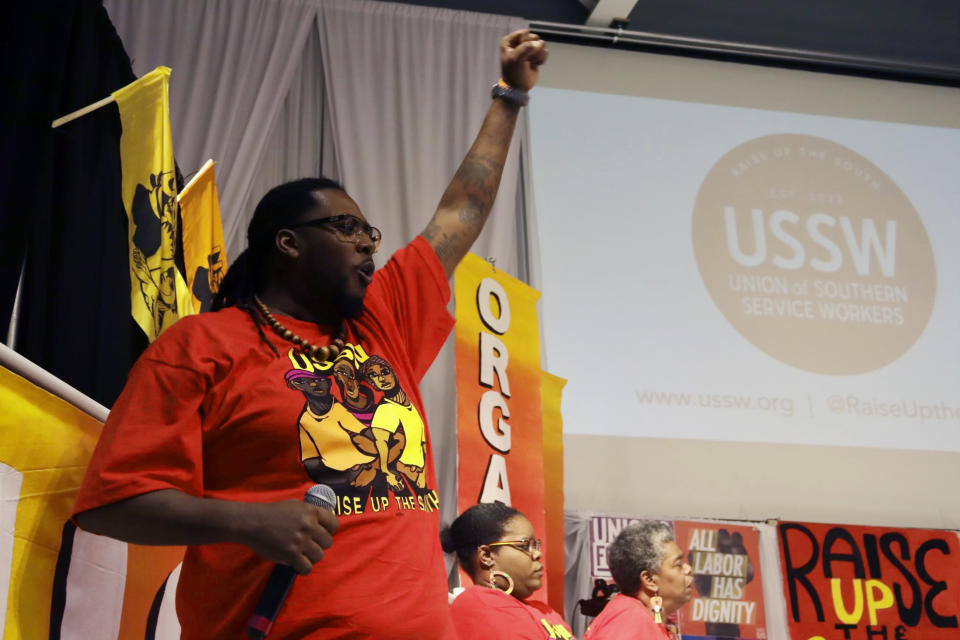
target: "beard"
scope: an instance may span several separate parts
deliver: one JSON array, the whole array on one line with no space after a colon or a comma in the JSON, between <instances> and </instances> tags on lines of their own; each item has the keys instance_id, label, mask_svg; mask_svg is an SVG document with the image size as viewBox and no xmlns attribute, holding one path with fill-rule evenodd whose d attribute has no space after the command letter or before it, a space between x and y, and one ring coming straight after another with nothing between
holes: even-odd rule
<instances>
[{"instance_id":1,"label":"beard","mask_svg":"<svg viewBox=\"0 0 960 640\"><path fill-rule=\"evenodd\" d=\"M335 265L322 264L314 266L305 272L298 273L295 277L301 280L306 287L305 296L312 301L312 306L319 311L333 312L339 319L353 319L360 315L363 309L366 292L366 287L357 287L355 270Z\"/></svg>"},{"instance_id":2,"label":"beard","mask_svg":"<svg viewBox=\"0 0 960 640\"><path fill-rule=\"evenodd\" d=\"M360 315L363 309L365 296L356 297L347 295L339 291L332 301L334 307L339 315L345 319L353 319Z\"/></svg>"}]
</instances>

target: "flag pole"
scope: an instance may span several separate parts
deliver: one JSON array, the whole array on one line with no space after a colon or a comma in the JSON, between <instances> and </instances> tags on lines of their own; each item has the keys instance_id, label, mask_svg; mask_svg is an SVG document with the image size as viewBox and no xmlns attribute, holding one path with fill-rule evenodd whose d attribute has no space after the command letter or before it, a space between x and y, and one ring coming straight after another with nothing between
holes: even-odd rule
<instances>
[{"instance_id":1,"label":"flag pole","mask_svg":"<svg viewBox=\"0 0 960 640\"><path fill-rule=\"evenodd\" d=\"M207 169L214 164L214 159L208 159L196 173L191 178L181 191L177 195L177 201L179 202L183 194L187 192L194 184L200 176L202 176Z\"/></svg>"},{"instance_id":2,"label":"flag pole","mask_svg":"<svg viewBox=\"0 0 960 640\"><path fill-rule=\"evenodd\" d=\"M115 102L115 98L113 96L109 96L84 107L59 118L52 122L52 128L57 128L71 121L81 117L106 105Z\"/></svg>"}]
</instances>

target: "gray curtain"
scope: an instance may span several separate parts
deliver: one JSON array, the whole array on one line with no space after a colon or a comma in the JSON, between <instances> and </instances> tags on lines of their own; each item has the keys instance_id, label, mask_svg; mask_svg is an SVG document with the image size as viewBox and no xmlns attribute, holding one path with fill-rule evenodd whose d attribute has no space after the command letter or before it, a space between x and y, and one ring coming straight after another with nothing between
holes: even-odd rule
<instances>
[{"instance_id":1,"label":"gray curtain","mask_svg":"<svg viewBox=\"0 0 960 640\"><path fill-rule=\"evenodd\" d=\"M382 253L385 258L424 228L431 217L443 191L472 142L490 103L489 90L499 75L499 38L524 24L520 19L399 4L345 0L326 0L320 4L320 38L341 177L366 214L381 225L385 236ZM482 255L495 255L499 264L514 274L520 261L516 231L516 199L519 171L516 143L506 165L500 196L486 228L474 250Z\"/></svg>"},{"instance_id":2,"label":"gray curtain","mask_svg":"<svg viewBox=\"0 0 960 640\"><path fill-rule=\"evenodd\" d=\"M472 142L490 103L489 88L499 75L499 41L506 33L525 26L519 19L388 3L327 0L320 5L320 38L341 178L366 215L384 231L383 259L425 228L446 186ZM456 514L456 396L452 337L421 384L434 451L443 520L449 523ZM494 257L497 265L516 275L526 255L518 229L519 155L517 142L513 145L494 210L473 251L483 257Z\"/></svg>"},{"instance_id":3,"label":"gray curtain","mask_svg":"<svg viewBox=\"0 0 960 640\"><path fill-rule=\"evenodd\" d=\"M286 181L304 176L321 174L334 179L340 179L336 165L330 117L320 53L319 31L314 28L309 31L293 81L268 136L254 174L246 201L238 211L238 221L232 236L233 252L227 255L234 258L245 245L246 228L258 200L271 188Z\"/></svg>"},{"instance_id":4,"label":"gray curtain","mask_svg":"<svg viewBox=\"0 0 960 640\"><path fill-rule=\"evenodd\" d=\"M261 193L253 193L259 171L277 172L277 166L264 167L262 161L269 141L276 143L277 118L286 113L285 102L302 63L304 46L315 27L316 3L296 0L253 1L215 0L106 0L104 4L133 62L135 73L142 75L160 64L172 67L170 106L175 155L184 174L196 171L208 157L218 161L217 175L228 256L236 256L242 248L247 216ZM320 127L314 125L303 130L302 148L319 148ZM285 154L282 162L295 163L302 156L297 144ZM317 105L309 99L292 107L295 112L308 112ZM317 173L317 165L292 167L299 174Z\"/></svg>"},{"instance_id":5,"label":"gray curtain","mask_svg":"<svg viewBox=\"0 0 960 640\"><path fill-rule=\"evenodd\" d=\"M565 533L564 616L576 637L582 638L589 620L581 614L576 606L579 600L589 598L593 587L590 572L590 541L589 522L594 514L565 511L564 516Z\"/></svg>"},{"instance_id":6,"label":"gray curtain","mask_svg":"<svg viewBox=\"0 0 960 640\"><path fill-rule=\"evenodd\" d=\"M499 75L499 38L527 24L521 19L384 2L352 0L105 0L105 5L140 75L161 64L171 67L171 117L176 157L185 175L194 172L208 158L215 159L228 257L235 258L245 245L245 231L256 202L268 188L286 180L321 173L341 180L371 221L385 232L379 263L421 231L433 213L443 191L470 146L490 102L489 90ZM531 188L521 188L521 147L528 164L526 115L523 111L494 210L473 250L513 275L536 286L537 267L528 249L533 227ZM456 475L455 378L453 340L449 340L421 386L431 430L444 522L456 516Z\"/></svg>"}]
</instances>

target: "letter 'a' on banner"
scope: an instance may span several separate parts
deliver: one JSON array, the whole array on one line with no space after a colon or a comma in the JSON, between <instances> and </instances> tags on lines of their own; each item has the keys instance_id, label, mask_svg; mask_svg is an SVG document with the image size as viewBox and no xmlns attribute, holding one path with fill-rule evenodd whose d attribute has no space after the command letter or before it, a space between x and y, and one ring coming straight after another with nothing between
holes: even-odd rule
<instances>
[{"instance_id":1,"label":"letter 'a' on banner","mask_svg":"<svg viewBox=\"0 0 960 640\"><path fill-rule=\"evenodd\" d=\"M794 640L821 637L827 640L851 638L929 640L960 638L960 539L955 531L782 522L778 526L783 586L790 637Z\"/></svg>"},{"instance_id":2,"label":"letter 'a' on banner","mask_svg":"<svg viewBox=\"0 0 960 640\"><path fill-rule=\"evenodd\" d=\"M175 167L168 109L168 88L170 68L159 67L112 94L118 106L122 128L120 144L123 204L128 217L128 235L130 248L131 302L132 316L151 342L180 317L192 313L192 301L186 284L175 264L175 256L178 234Z\"/></svg>"},{"instance_id":3,"label":"letter 'a' on banner","mask_svg":"<svg viewBox=\"0 0 960 640\"><path fill-rule=\"evenodd\" d=\"M213 160L208 160L178 196L183 227L182 236L187 285L192 296L193 311L198 313L210 310L215 295L219 290L228 263L225 248Z\"/></svg>"},{"instance_id":4,"label":"letter 'a' on banner","mask_svg":"<svg viewBox=\"0 0 960 640\"><path fill-rule=\"evenodd\" d=\"M479 502L501 501L523 512L544 544L543 555L548 556L550 544L563 544L562 540L547 540L544 510L544 473L539 326L536 306L540 293L475 255L469 253L454 272L454 290L456 313L455 345L457 385L458 471L458 513ZM545 600L548 577L544 575L542 588L534 597Z\"/></svg>"}]
</instances>

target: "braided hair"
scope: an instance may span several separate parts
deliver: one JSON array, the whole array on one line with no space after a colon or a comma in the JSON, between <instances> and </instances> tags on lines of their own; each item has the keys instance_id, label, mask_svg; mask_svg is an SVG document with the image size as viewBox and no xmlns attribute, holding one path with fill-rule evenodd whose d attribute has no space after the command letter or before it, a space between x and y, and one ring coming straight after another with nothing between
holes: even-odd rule
<instances>
[{"instance_id":1,"label":"braided hair","mask_svg":"<svg viewBox=\"0 0 960 640\"><path fill-rule=\"evenodd\" d=\"M345 191L340 183L325 177L303 178L285 183L270 189L257 204L247 230L247 247L231 264L212 303L212 310L216 311L233 305L248 312L256 325L261 338L268 344L275 354L279 356L277 349L266 337L263 331L262 322L255 308L254 299L265 280L269 263L275 251L275 238L277 231L297 222L304 213L318 204L313 192L332 189Z\"/></svg>"},{"instance_id":2,"label":"braided hair","mask_svg":"<svg viewBox=\"0 0 960 640\"><path fill-rule=\"evenodd\" d=\"M498 541L504 534L506 523L513 518L522 515L519 511L500 502L483 503L472 506L465 511L448 526L444 527L440 533L442 549L448 553L456 552L460 564L467 573L473 575L475 568L475 553L480 546Z\"/></svg>"}]
</instances>

